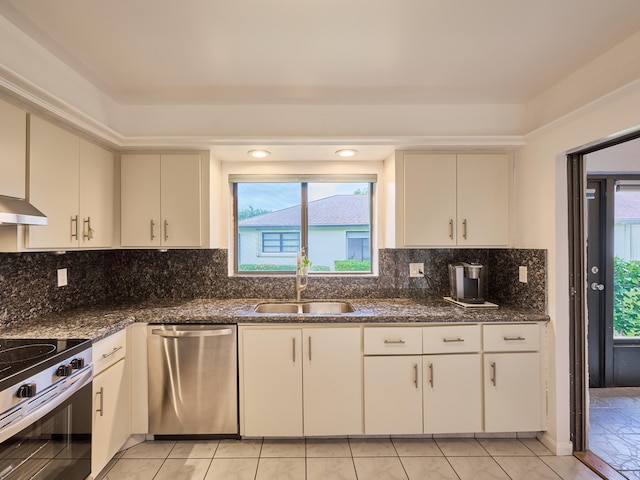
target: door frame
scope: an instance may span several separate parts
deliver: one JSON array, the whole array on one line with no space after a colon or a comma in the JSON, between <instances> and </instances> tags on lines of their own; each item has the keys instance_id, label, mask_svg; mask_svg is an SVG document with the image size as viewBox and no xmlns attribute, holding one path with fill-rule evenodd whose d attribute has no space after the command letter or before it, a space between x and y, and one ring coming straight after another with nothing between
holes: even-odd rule
<instances>
[{"instance_id":1,"label":"door frame","mask_svg":"<svg viewBox=\"0 0 640 480\"><path fill-rule=\"evenodd\" d=\"M586 397L588 382L586 339L587 326L586 307L586 245L585 241L586 211L585 206L586 188L585 155L629 141L640 138L640 131L634 131L590 146L567 153L568 246L569 258L569 287L570 369L570 437L575 452L583 452L587 450L587 429L586 420L587 406Z\"/></svg>"}]
</instances>

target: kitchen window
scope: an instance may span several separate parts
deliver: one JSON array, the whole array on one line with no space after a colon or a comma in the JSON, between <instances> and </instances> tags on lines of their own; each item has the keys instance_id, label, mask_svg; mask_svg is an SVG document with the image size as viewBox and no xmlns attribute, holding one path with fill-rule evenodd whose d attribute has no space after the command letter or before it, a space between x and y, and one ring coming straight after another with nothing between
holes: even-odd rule
<instances>
[{"instance_id":1,"label":"kitchen window","mask_svg":"<svg viewBox=\"0 0 640 480\"><path fill-rule=\"evenodd\" d=\"M258 273L295 272L298 251L302 248L311 263L310 274L332 273L372 273L372 197L376 182L375 175L323 176L306 175L302 176L269 176L231 175L229 180L234 191L235 273Z\"/></svg>"}]
</instances>

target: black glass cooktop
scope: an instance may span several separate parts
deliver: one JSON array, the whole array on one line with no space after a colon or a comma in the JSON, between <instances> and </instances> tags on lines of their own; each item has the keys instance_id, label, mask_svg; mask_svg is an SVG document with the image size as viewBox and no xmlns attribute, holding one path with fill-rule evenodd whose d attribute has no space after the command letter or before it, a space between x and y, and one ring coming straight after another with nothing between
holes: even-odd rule
<instances>
[{"instance_id":1,"label":"black glass cooktop","mask_svg":"<svg viewBox=\"0 0 640 480\"><path fill-rule=\"evenodd\" d=\"M6 388L8 383L17 382L57 362L59 358L85 349L92 343L88 340L78 339L0 339L0 390Z\"/></svg>"}]
</instances>

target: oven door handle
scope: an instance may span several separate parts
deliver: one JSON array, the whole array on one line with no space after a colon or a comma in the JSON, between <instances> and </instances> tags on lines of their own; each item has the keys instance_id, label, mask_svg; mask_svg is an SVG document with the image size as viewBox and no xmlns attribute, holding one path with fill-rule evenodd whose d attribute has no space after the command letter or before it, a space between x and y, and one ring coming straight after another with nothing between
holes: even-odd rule
<instances>
[{"instance_id":1,"label":"oven door handle","mask_svg":"<svg viewBox=\"0 0 640 480\"><path fill-rule=\"evenodd\" d=\"M60 393L27 413L23 415L23 417L0 430L0 442L3 442L19 432L47 414L65 402L83 387L91 383L93 379L93 371L91 365L71 377L67 377L66 381L71 383L65 387L61 386L64 390ZM21 410L26 411L28 401L22 403Z\"/></svg>"}]
</instances>

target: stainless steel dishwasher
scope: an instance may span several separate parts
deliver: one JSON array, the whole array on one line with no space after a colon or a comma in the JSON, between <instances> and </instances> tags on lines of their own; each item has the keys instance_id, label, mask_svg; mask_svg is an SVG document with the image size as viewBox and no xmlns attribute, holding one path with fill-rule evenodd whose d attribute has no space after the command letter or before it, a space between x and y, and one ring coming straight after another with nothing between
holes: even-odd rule
<instances>
[{"instance_id":1,"label":"stainless steel dishwasher","mask_svg":"<svg viewBox=\"0 0 640 480\"><path fill-rule=\"evenodd\" d=\"M156 435L238 435L237 342L237 325L148 325L149 396L149 433Z\"/></svg>"}]
</instances>

